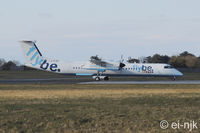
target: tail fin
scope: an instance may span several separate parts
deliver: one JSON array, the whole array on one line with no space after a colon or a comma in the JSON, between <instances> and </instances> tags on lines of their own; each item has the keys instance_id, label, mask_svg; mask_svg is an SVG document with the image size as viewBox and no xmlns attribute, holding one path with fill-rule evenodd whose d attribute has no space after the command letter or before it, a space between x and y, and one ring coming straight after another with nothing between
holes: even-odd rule
<instances>
[{"instance_id":1,"label":"tail fin","mask_svg":"<svg viewBox=\"0 0 200 133\"><path fill-rule=\"evenodd\" d=\"M30 41L22 40L24 41L20 41L22 49L24 53L24 55L26 59L27 63L28 61L28 66L37 67L41 66L39 65L41 64L45 61L44 60L41 53L36 45L34 41Z\"/></svg>"}]
</instances>

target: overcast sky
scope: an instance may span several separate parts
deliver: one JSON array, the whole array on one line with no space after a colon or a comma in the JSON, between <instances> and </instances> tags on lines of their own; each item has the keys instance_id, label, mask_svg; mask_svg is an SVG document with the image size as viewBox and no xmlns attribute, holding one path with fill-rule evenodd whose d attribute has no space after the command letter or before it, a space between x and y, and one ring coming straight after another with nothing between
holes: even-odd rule
<instances>
[{"instance_id":1,"label":"overcast sky","mask_svg":"<svg viewBox=\"0 0 200 133\"><path fill-rule=\"evenodd\" d=\"M17 60L23 63L25 62L18 40L24 39L37 40L37 45L44 56L67 61L87 61L91 55L98 55L106 59L111 59L118 60L122 53L125 58L131 56L137 58L141 56L146 56L155 54L155 53L171 55L176 55L184 51L188 51L195 54L196 56L200 56L200 0L115 0L0 0L0 58L4 58L7 60Z\"/></svg>"}]
</instances>

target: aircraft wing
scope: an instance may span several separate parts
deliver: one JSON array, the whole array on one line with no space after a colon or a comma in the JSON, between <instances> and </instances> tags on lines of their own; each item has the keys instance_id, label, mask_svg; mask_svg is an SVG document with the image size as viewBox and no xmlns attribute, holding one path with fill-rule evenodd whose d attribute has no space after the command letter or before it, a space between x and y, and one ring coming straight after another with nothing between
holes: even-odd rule
<instances>
[{"instance_id":1,"label":"aircraft wing","mask_svg":"<svg viewBox=\"0 0 200 133\"><path fill-rule=\"evenodd\" d=\"M106 61L103 60L97 56L93 56L90 58L90 62L93 64L97 65L101 67L107 67L112 68L113 67L117 67L116 64Z\"/></svg>"},{"instance_id":2,"label":"aircraft wing","mask_svg":"<svg viewBox=\"0 0 200 133\"><path fill-rule=\"evenodd\" d=\"M104 72L108 70L115 71L119 71L119 69L117 68L84 68L87 70L95 70L99 72Z\"/></svg>"},{"instance_id":3,"label":"aircraft wing","mask_svg":"<svg viewBox=\"0 0 200 133\"><path fill-rule=\"evenodd\" d=\"M103 67L113 66L113 64L107 62L102 60L91 59L90 62L96 65Z\"/></svg>"},{"instance_id":4,"label":"aircraft wing","mask_svg":"<svg viewBox=\"0 0 200 133\"><path fill-rule=\"evenodd\" d=\"M97 56L91 56L90 61L90 62L96 66L100 66L97 68L92 68L94 67L88 69L92 70L105 71L107 70L118 71L122 69L125 65L125 64L121 62L119 63L107 61L105 61L100 58L96 55Z\"/></svg>"}]
</instances>

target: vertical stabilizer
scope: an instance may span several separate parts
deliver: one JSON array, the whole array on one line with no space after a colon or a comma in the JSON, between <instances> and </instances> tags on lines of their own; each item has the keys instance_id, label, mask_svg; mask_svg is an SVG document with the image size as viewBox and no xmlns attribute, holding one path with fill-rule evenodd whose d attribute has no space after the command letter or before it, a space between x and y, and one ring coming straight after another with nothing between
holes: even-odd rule
<instances>
[{"instance_id":1,"label":"vertical stabilizer","mask_svg":"<svg viewBox=\"0 0 200 133\"><path fill-rule=\"evenodd\" d=\"M45 61L44 60L41 53L36 45L34 41L30 41L24 40L22 41L20 41L23 52L28 65L32 67L34 67L38 68L40 65L41 64Z\"/></svg>"}]
</instances>

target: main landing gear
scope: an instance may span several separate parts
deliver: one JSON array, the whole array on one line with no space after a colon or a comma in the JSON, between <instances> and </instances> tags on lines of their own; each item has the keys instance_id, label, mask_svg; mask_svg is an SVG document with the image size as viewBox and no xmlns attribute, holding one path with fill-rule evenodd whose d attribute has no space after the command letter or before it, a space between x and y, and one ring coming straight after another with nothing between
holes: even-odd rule
<instances>
[{"instance_id":1,"label":"main landing gear","mask_svg":"<svg viewBox=\"0 0 200 133\"><path fill-rule=\"evenodd\" d=\"M96 76L95 79L95 81L100 81L100 77Z\"/></svg>"},{"instance_id":2,"label":"main landing gear","mask_svg":"<svg viewBox=\"0 0 200 133\"><path fill-rule=\"evenodd\" d=\"M109 77L107 76L100 76L102 75L104 71L100 72L98 71L96 76L93 76L93 78L95 81L99 81L103 79L103 80L108 81L109 79Z\"/></svg>"},{"instance_id":3,"label":"main landing gear","mask_svg":"<svg viewBox=\"0 0 200 133\"><path fill-rule=\"evenodd\" d=\"M107 76L93 76L93 79L95 79L95 81L99 81L103 79L103 80L108 81L109 79L109 77Z\"/></svg>"}]
</instances>

